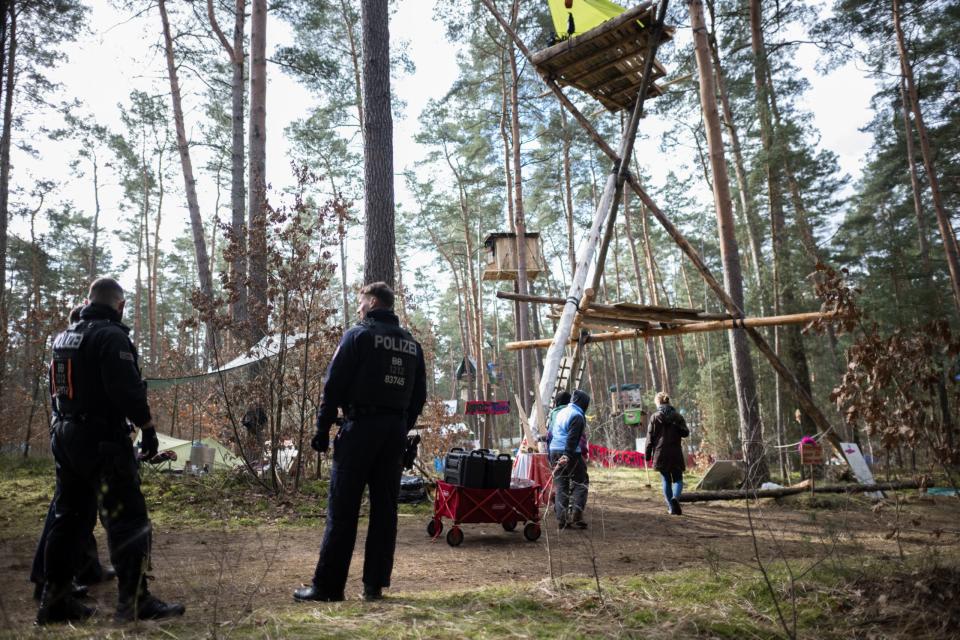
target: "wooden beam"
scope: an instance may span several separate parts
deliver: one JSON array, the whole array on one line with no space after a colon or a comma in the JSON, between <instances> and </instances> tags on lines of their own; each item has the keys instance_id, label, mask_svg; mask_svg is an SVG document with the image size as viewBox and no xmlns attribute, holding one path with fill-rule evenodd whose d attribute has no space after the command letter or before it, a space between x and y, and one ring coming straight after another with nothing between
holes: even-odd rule
<instances>
[{"instance_id":1,"label":"wooden beam","mask_svg":"<svg viewBox=\"0 0 960 640\"><path fill-rule=\"evenodd\" d=\"M847 317L842 314L818 312L810 312L777 316L713 321L683 325L666 329L629 330L590 335L587 342L602 342L651 337L678 335L734 329L809 323L818 319L832 320ZM510 351L545 347L551 345L552 339L507 342L505 348ZM571 345L576 341L571 340Z\"/></svg>"}]
</instances>

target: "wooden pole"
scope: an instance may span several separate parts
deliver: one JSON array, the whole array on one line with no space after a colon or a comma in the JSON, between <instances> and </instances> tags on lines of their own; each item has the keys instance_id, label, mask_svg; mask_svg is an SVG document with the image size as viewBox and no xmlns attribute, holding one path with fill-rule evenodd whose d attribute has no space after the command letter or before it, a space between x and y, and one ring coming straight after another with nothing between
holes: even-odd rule
<instances>
[{"instance_id":1,"label":"wooden pole","mask_svg":"<svg viewBox=\"0 0 960 640\"><path fill-rule=\"evenodd\" d=\"M846 315L829 312L808 312L803 313L756 318L721 320L689 324L663 329L639 329L600 333L588 336L587 342L603 342L662 336L681 335L734 329L784 325L789 324L802 324L821 319L831 320L844 318ZM541 348L551 343L550 339L506 343L505 348L510 351L525 349ZM570 344L576 342L576 338L570 338Z\"/></svg>"}]
</instances>

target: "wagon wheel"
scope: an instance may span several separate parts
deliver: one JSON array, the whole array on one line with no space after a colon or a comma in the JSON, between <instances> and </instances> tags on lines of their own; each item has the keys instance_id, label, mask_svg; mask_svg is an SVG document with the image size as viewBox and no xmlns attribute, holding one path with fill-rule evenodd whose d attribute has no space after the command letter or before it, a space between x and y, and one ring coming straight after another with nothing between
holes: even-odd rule
<instances>
[{"instance_id":1,"label":"wagon wheel","mask_svg":"<svg viewBox=\"0 0 960 640\"><path fill-rule=\"evenodd\" d=\"M438 520L431 519L427 524L426 530L428 535L432 538L436 537L442 532L443 528L442 521Z\"/></svg>"},{"instance_id":2,"label":"wagon wheel","mask_svg":"<svg viewBox=\"0 0 960 640\"><path fill-rule=\"evenodd\" d=\"M541 528L538 523L530 522L525 525L523 532L524 536L527 540L532 542L538 540L541 535Z\"/></svg>"},{"instance_id":3,"label":"wagon wheel","mask_svg":"<svg viewBox=\"0 0 960 640\"><path fill-rule=\"evenodd\" d=\"M463 541L464 537L463 533L459 526L454 526L447 534L446 538L448 545L454 547L459 546Z\"/></svg>"},{"instance_id":4,"label":"wagon wheel","mask_svg":"<svg viewBox=\"0 0 960 640\"><path fill-rule=\"evenodd\" d=\"M514 531L519 523L515 520L509 520L501 523L504 530L510 532Z\"/></svg>"}]
</instances>

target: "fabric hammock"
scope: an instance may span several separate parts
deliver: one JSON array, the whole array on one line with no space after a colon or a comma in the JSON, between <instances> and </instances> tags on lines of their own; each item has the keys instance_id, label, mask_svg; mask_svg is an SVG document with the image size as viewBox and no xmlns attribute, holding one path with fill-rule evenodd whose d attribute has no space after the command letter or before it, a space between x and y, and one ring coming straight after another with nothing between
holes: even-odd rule
<instances>
[{"instance_id":1,"label":"fabric hammock","mask_svg":"<svg viewBox=\"0 0 960 640\"><path fill-rule=\"evenodd\" d=\"M558 40L563 40L573 36L581 34L624 12L625 8L609 0L547 0L550 9L556 34ZM571 4L571 8L566 8L567 1Z\"/></svg>"}]
</instances>

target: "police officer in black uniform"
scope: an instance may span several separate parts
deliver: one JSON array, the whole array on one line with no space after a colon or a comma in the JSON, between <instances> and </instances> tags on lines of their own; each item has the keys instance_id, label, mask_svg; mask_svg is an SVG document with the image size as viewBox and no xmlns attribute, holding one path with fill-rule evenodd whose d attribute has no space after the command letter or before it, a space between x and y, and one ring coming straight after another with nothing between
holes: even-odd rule
<instances>
[{"instance_id":1,"label":"police officer in black uniform","mask_svg":"<svg viewBox=\"0 0 960 640\"><path fill-rule=\"evenodd\" d=\"M113 278L101 278L92 283L87 304L80 313L80 320L55 338L51 366L51 388L56 409L50 442L56 464L55 513L45 546L45 584L37 617L38 624L84 619L94 612L75 598L70 587L79 545L88 537L93 526L84 515L99 488L107 523L108 545L117 572L119 596L116 618L120 621L163 618L183 614L183 605L167 604L152 596L146 588L145 572L149 562L151 527L139 481L138 468L127 420L141 429L142 456L148 458L157 454L158 442L147 401L146 388L139 370L137 353L128 336L129 330L121 321L124 304L123 290Z\"/></svg>"},{"instance_id":2,"label":"police officer in black uniform","mask_svg":"<svg viewBox=\"0 0 960 640\"><path fill-rule=\"evenodd\" d=\"M408 431L414 426L426 400L425 364L421 346L400 324L393 311L394 293L386 283L379 282L363 286L360 293L358 314L362 322L345 332L329 367L317 421L317 432L311 443L316 451L325 452L329 445L329 430L336 421L338 407L343 410L344 420L335 438L325 531L312 585L295 590L295 600L343 601L349 565L355 545L360 508L364 487L369 486L370 512L363 568L364 599L371 600L382 599L382 590L390 585L397 530L397 503L401 474L401 461Z\"/></svg>"}]
</instances>

